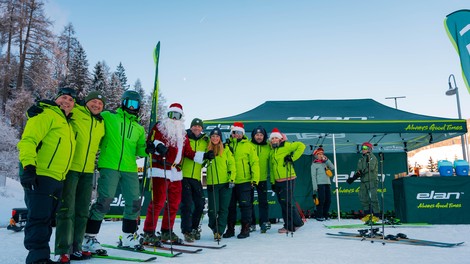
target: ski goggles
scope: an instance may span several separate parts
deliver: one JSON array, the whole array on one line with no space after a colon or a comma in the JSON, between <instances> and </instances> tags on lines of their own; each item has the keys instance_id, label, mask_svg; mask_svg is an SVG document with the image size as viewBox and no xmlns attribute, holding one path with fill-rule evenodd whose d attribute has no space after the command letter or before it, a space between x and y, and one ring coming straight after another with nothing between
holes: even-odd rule
<instances>
[{"instance_id":1,"label":"ski goggles","mask_svg":"<svg viewBox=\"0 0 470 264\"><path fill-rule=\"evenodd\" d=\"M364 145L363 147L362 145L362 150L369 150L369 147Z\"/></svg>"},{"instance_id":2,"label":"ski goggles","mask_svg":"<svg viewBox=\"0 0 470 264\"><path fill-rule=\"evenodd\" d=\"M241 131L232 131L232 134L237 135L243 135L243 132Z\"/></svg>"},{"instance_id":3,"label":"ski goggles","mask_svg":"<svg viewBox=\"0 0 470 264\"><path fill-rule=\"evenodd\" d=\"M140 105L139 101L137 100L130 99L126 99L124 103L124 105L125 107L131 109L129 108L133 107L133 109L138 109Z\"/></svg>"},{"instance_id":4,"label":"ski goggles","mask_svg":"<svg viewBox=\"0 0 470 264\"><path fill-rule=\"evenodd\" d=\"M179 120L182 118L182 113L177 112L173 111L169 111L171 112L167 112L169 113L167 114L170 119L174 119Z\"/></svg>"}]
</instances>

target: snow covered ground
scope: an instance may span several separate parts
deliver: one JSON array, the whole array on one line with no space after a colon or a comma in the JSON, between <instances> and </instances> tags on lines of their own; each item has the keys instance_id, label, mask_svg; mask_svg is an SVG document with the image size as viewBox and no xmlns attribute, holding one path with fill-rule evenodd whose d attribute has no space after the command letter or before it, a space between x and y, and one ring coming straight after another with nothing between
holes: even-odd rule
<instances>
[{"instance_id":1,"label":"snow covered ground","mask_svg":"<svg viewBox=\"0 0 470 264\"><path fill-rule=\"evenodd\" d=\"M272 229L265 234L254 232L248 239L223 239L220 243L227 244L226 248L218 250L205 249L201 252L196 254L184 254L173 259L158 257L154 263L279 263L358 263L365 264L388 263L393 264L406 262L411 264L418 263L470 263L470 225L436 225L425 227L406 227L396 228L386 227L385 234L406 233L408 237L449 242L456 242L465 241L464 245L453 248L444 248L404 245L391 243L385 245L363 241L339 239L328 237L326 232L353 231L355 229L326 229L323 224L333 225L338 224L360 223L360 220L330 220L323 223L309 219L304 226L294 233L293 237L276 233L281 224L272 225ZM11 215L11 207L24 207L22 189L18 182L7 178L7 186L0 189L0 263L11 264L24 263L27 252L23 246L23 232L12 232L5 228ZM101 232L98 237L102 243L112 244L116 242L121 230L121 222L104 222ZM207 226L207 216L203 221L203 232L200 244L216 244ZM109 249L108 254L138 258L150 257L150 255ZM115 260L92 259L75 263L131 263ZM174 228L179 232L179 219ZM53 233L51 244L52 246L55 235Z\"/></svg>"}]
</instances>

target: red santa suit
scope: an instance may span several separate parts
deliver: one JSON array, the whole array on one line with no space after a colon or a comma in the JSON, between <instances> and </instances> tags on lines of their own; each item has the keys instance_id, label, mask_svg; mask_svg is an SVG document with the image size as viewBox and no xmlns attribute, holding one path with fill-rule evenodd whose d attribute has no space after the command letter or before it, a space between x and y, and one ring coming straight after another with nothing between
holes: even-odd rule
<instances>
[{"instance_id":1,"label":"red santa suit","mask_svg":"<svg viewBox=\"0 0 470 264\"><path fill-rule=\"evenodd\" d=\"M148 169L148 174L152 179L153 196L151 201L148 206L144 227L144 232L154 232L157 226L158 218L163 207L164 211L161 227L161 231L172 231L176 215L181 201L182 181L181 163L184 156L195 161L202 164L204 152L196 152L192 150L189 140L184 129L184 123L179 120L166 119L154 125L148 135L147 142L152 142L156 146L161 143L165 145L168 149L165 157L157 153L152 155L152 167ZM168 126L172 126L172 122L179 122L180 128L176 128L177 131L169 131ZM166 196L168 192L168 206L165 206ZM171 105L169 111L173 110ZM168 221L168 216L170 216L170 221Z\"/></svg>"}]
</instances>

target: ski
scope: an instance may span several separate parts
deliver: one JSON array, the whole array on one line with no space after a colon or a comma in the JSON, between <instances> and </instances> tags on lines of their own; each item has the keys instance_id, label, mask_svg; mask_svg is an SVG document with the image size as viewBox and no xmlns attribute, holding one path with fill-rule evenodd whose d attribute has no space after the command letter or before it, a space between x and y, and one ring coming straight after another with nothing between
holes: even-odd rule
<instances>
[{"instance_id":1,"label":"ski","mask_svg":"<svg viewBox=\"0 0 470 264\"><path fill-rule=\"evenodd\" d=\"M98 258L107 259L124 261L135 262L149 262L157 259L157 257L151 257L146 259L134 258L124 257L108 255L107 256L101 255L92 255L92 258Z\"/></svg>"},{"instance_id":2,"label":"ski","mask_svg":"<svg viewBox=\"0 0 470 264\"><path fill-rule=\"evenodd\" d=\"M404 227L424 227L431 226L431 224L425 223L398 223L394 224L384 223L384 226L389 227L395 228ZM356 224L336 225L328 225L324 224L324 228L325 227L329 229L335 229L346 228L344 229L353 228L366 228L371 225L369 224ZM382 226L382 222L377 222L379 223L375 223L372 225L376 227L378 226Z\"/></svg>"},{"instance_id":3,"label":"ski","mask_svg":"<svg viewBox=\"0 0 470 264\"><path fill-rule=\"evenodd\" d=\"M174 246L194 247L200 248L211 249L221 249L226 247L228 245L224 244L215 246L208 245L192 244L182 243L183 242L179 243L173 243ZM163 244L168 245L170 245L170 242L163 242Z\"/></svg>"},{"instance_id":4,"label":"ski","mask_svg":"<svg viewBox=\"0 0 470 264\"><path fill-rule=\"evenodd\" d=\"M447 247L452 247L460 245L465 242L451 243L441 242L435 241L416 239L405 238L396 236L386 236L384 240L380 234L374 237L362 236L358 234L354 233L338 232L340 233L327 233L327 235L337 238L352 239L360 240L362 241L379 242L383 244L390 243L396 243L412 245L423 246Z\"/></svg>"},{"instance_id":5,"label":"ski","mask_svg":"<svg viewBox=\"0 0 470 264\"><path fill-rule=\"evenodd\" d=\"M102 247L115 249L128 251L140 253L147 254L155 255L165 257L171 257L169 258L175 257L182 254L181 252L172 253L162 252L153 251L147 250L136 250L132 248L121 247L107 244L101 244Z\"/></svg>"},{"instance_id":6,"label":"ski","mask_svg":"<svg viewBox=\"0 0 470 264\"><path fill-rule=\"evenodd\" d=\"M157 257L151 257L146 259L142 258L136 258L124 257L112 255L104 255L92 254L91 257L94 258L98 258L114 260L126 261L133 262L149 262L157 259ZM55 253L51 251L51 255L55 255Z\"/></svg>"},{"instance_id":7,"label":"ski","mask_svg":"<svg viewBox=\"0 0 470 264\"><path fill-rule=\"evenodd\" d=\"M193 254L196 253L200 252L204 249L200 248L193 250L187 249L175 248L171 249L170 247L161 246L147 245L143 245L144 247L149 248L153 248L161 250L178 252L183 253ZM174 246L182 246L179 244L174 244Z\"/></svg>"}]
</instances>

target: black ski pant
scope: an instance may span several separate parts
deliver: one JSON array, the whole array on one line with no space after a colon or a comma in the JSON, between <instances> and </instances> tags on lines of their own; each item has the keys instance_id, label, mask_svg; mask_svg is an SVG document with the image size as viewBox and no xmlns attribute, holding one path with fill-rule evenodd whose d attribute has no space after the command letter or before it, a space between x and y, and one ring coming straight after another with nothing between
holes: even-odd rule
<instances>
[{"instance_id":1,"label":"black ski pant","mask_svg":"<svg viewBox=\"0 0 470 264\"><path fill-rule=\"evenodd\" d=\"M293 190L294 190L295 179L279 182L275 184L278 191L277 196L279 204L281 207L282 215L284 222L284 227L290 231L295 231L295 227L303 226L303 222L295 205Z\"/></svg>"},{"instance_id":2,"label":"black ski pant","mask_svg":"<svg viewBox=\"0 0 470 264\"><path fill-rule=\"evenodd\" d=\"M251 224L252 202L251 196L252 186L250 182L243 183L236 184L232 191L232 195L229 207L228 222L227 220L228 225L232 224L232 226L236 224L237 215L236 206L238 202L241 215L241 224Z\"/></svg>"},{"instance_id":3,"label":"black ski pant","mask_svg":"<svg viewBox=\"0 0 470 264\"><path fill-rule=\"evenodd\" d=\"M201 182L199 180L188 178L183 178L182 183L182 197L180 206L181 222L181 227L182 233L190 233L193 229L197 230L199 227L204 208L205 203L205 199ZM192 209L194 204L194 210Z\"/></svg>"},{"instance_id":4,"label":"black ski pant","mask_svg":"<svg viewBox=\"0 0 470 264\"><path fill-rule=\"evenodd\" d=\"M256 189L258 201L259 222L259 226L262 226L262 224L268 222L269 207L268 200L267 185L267 181L260 181L256 187L252 189L251 193L252 197L252 204L255 200L255 196L254 194ZM251 225L256 225L256 219L255 208L254 204L253 204L252 209L252 220Z\"/></svg>"},{"instance_id":5,"label":"black ski pant","mask_svg":"<svg viewBox=\"0 0 470 264\"><path fill-rule=\"evenodd\" d=\"M25 202L28 209L27 220L24 230L24 246L29 251L26 259L26 263L32 263L41 260L50 258L50 250L49 243L52 232L51 224L53 219L55 219L56 213L59 207L63 186L63 182L47 176L43 176L37 175L37 187L33 190L25 190Z\"/></svg>"},{"instance_id":6,"label":"black ski pant","mask_svg":"<svg viewBox=\"0 0 470 264\"><path fill-rule=\"evenodd\" d=\"M319 202L319 203L316 207L317 218L327 218L331 204L331 191L330 184L319 184L318 187L317 195Z\"/></svg>"}]
</instances>

